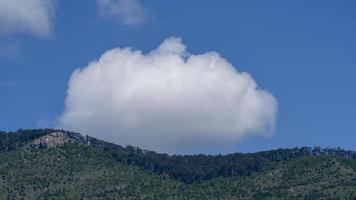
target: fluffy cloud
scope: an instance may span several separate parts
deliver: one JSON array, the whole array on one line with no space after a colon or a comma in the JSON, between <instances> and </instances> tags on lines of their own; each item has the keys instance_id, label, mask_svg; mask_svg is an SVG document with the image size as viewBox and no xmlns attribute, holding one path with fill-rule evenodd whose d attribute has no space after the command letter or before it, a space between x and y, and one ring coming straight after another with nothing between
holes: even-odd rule
<instances>
[{"instance_id":1,"label":"fluffy cloud","mask_svg":"<svg viewBox=\"0 0 356 200\"><path fill-rule=\"evenodd\" d=\"M42 37L50 35L52 26L51 21L53 14L53 0L0 0L0 36L5 36L10 35L16 33L29 33L37 35Z\"/></svg>"},{"instance_id":2,"label":"fluffy cloud","mask_svg":"<svg viewBox=\"0 0 356 200\"><path fill-rule=\"evenodd\" d=\"M112 18L116 20L125 25L137 25L142 23L148 20L148 16L147 12L144 8L139 2L138 0L98 0L97 2L99 10L101 16Z\"/></svg>"},{"instance_id":3,"label":"fluffy cloud","mask_svg":"<svg viewBox=\"0 0 356 200\"><path fill-rule=\"evenodd\" d=\"M65 105L65 109L59 120L60 127L85 133L109 141L124 145L128 144L149 149L173 153L186 153L188 149L193 149L197 152L204 152L204 149L227 147L237 144L243 138L254 135L272 135L275 127L277 108L276 99L269 93L258 88L253 78L247 73L238 71L225 59L215 52L209 52L198 55L189 54L179 38L168 38L156 49L147 54L128 48L116 48L108 51L101 56L99 60L91 62L85 68L75 70L70 78Z\"/></svg>"}]
</instances>

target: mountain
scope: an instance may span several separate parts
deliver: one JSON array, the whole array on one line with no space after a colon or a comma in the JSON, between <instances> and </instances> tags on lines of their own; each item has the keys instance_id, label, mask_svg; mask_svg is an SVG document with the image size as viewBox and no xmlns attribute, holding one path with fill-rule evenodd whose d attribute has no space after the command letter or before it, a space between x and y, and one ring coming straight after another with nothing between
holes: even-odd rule
<instances>
[{"instance_id":1,"label":"mountain","mask_svg":"<svg viewBox=\"0 0 356 200\"><path fill-rule=\"evenodd\" d=\"M339 148L313 148L307 147L288 149L282 149L253 153L238 153L226 155L174 155L162 154L129 146L124 147L72 132L62 130L44 129L22 130L14 132L0 132L0 199L356 199L356 152L343 150Z\"/></svg>"}]
</instances>

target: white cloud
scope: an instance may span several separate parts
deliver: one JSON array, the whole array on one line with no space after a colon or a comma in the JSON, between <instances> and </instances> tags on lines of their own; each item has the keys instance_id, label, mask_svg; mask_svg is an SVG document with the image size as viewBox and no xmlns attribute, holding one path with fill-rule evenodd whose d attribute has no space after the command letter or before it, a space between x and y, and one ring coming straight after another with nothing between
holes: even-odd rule
<instances>
[{"instance_id":1,"label":"white cloud","mask_svg":"<svg viewBox=\"0 0 356 200\"><path fill-rule=\"evenodd\" d=\"M12 34L21 33L27 33L34 34L41 37L46 37L50 35L52 26L52 20L54 9L53 0L0 0L0 36L7 36Z\"/></svg>"},{"instance_id":2,"label":"white cloud","mask_svg":"<svg viewBox=\"0 0 356 200\"><path fill-rule=\"evenodd\" d=\"M273 134L275 127L277 108L277 101L271 94L258 88L253 78L247 73L238 71L225 59L215 52L210 52L198 55L189 54L179 38L168 38L156 49L147 54L128 48L116 48L108 51L101 56L99 60L91 62L85 68L75 70L70 78L67 96L65 102L65 109L59 120L61 127L91 135L109 141L124 145L132 145L144 148L172 153L182 153L191 148L201 152L209 148L220 148L229 147L236 144L246 137L255 135L268 136Z\"/></svg>"},{"instance_id":3,"label":"white cloud","mask_svg":"<svg viewBox=\"0 0 356 200\"><path fill-rule=\"evenodd\" d=\"M143 23L147 21L149 17L149 16L146 10L140 3L138 0L97 0L100 15L106 17L111 18L125 25L131 26L132 25L138 25Z\"/></svg>"}]
</instances>

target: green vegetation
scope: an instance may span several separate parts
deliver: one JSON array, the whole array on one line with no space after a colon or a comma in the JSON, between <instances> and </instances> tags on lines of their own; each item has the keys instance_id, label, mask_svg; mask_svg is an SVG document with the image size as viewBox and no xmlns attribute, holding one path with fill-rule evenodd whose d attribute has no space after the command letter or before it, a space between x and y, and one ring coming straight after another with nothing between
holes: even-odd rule
<instances>
[{"instance_id":1,"label":"green vegetation","mask_svg":"<svg viewBox=\"0 0 356 200\"><path fill-rule=\"evenodd\" d=\"M46 144L34 145L35 140L56 131L49 129L41 130L21 130L10 133L0 132L0 199L352 199L356 197L356 152L339 149L304 148L282 149L256 153L244 154L236 154L212 156L204 155L184 156L161 154L132 147L123 147L105 142L89 137L84 137L79 134L63 131L71 140L64 145L49 149Z\"/></svg>"}]
</instances>

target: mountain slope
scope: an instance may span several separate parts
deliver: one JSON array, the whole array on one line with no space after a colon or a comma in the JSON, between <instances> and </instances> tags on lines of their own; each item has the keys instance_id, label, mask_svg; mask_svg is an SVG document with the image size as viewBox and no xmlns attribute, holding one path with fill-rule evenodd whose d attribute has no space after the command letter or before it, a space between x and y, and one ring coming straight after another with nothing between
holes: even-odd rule
<instances>
[{"instance_id":1,"label":"mountain slope","mask_svg":"<svg viewBox=\"0 0 356 200\"><path fill-rule=\"evenodd\" d=\"M303 148L297 149L284 149L248 154L233 154L222 156L208 156L204 155L188 156L171 156L143 150L133 147L123 147L98 140L94 138L82 136L76 133L47 129L42 130L22 130L11 133L0 133L0 199L46 199L52 197L56 197L64 199L115 199L119 198L126 199L254 199L337 198L351 199L356 196L356 156L355 152L338 149Z\"/></svg>"},{"instance_id":2,"label":"mountain slope","mask_svg":"<svg viewBox=\"0 0 356 200\"><path fill-rule=\"evenodd\" d=\"M1 153L0 174L0 185L2 198L18 199L22 197L26 199L30 198L37 199L62 196L70 199L83 197L91 199L95 197L111 198L128 196L133 198L140 197L151 197L162 192L159 191L165 189L165 195L176 193L175 189L180 183L164 177L155 175L150 172L142 170L137 167L125 165L110 160L103 150L91 148L86 146L74 144L68 144L60 148L51 148L37 149L29 147L22 147L14 151Z\"/></svg>"}]
</instances>

